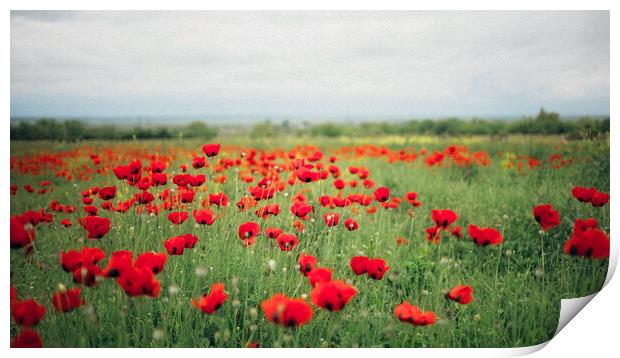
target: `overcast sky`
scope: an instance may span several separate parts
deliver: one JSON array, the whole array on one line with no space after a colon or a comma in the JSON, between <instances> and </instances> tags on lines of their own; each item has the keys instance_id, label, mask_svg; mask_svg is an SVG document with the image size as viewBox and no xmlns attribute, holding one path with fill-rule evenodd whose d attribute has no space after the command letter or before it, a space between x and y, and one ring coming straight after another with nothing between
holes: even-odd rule
<instances>
[{"instance_id":1,"label":"overcast sky","mask_svg":"<svg viewBox=\"0 0 620 358\"><path fill-rule=\"evenodd\" d=\"M541 106L567 115L608 114L610 93L610 41L609 12L331 12L13 12L11 16L11 116L43 116L232 115L347 117L517 116L536 113Z\"/></svg>"}]
</instances>

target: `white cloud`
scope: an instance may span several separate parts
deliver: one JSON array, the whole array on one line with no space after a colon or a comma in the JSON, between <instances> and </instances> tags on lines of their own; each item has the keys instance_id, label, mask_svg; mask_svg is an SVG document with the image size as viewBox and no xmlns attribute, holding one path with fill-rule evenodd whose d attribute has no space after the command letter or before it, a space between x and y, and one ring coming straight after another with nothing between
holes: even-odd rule
<instances>
[{"instance_id":1,"label":"white cloud","mask_svg":"<svg viewBox=\"0 0 620 358\"><path fill-rule=\"evenodd\" d=\"M609 113L609 12L337 12L13 12L11 16L11 115L92 115L257 114L274 115L369 116L514 115L534 112L541 106L568 114Z\"/></svg>"}]
</instances>

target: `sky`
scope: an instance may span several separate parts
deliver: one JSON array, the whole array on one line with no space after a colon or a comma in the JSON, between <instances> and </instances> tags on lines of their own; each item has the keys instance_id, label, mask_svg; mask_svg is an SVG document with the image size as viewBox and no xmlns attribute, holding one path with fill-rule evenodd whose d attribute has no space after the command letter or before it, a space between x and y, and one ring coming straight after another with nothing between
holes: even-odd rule
<instances>
[{"instance_id":1,"label":"sky","mask_svg":"<svg viewBox=\"0 0 620 358\"><path fill-rule=\"evenodd\" d=\"M541 107L565 115L610 114L610 23L607 11L393 12L184 12L11 11L11 117L49 116L64 117L93 117L214 115L281 116L319 118L420 118L453 116L468 117L513 117L536 114Z\"/></svg>"}]
</instances>

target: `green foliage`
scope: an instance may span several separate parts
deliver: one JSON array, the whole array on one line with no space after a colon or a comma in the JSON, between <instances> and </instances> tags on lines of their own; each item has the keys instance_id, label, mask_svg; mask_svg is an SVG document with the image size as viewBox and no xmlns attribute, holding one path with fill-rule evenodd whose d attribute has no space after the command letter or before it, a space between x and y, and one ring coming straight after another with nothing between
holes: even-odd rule
<instances>
[{"instance_id":1,"label":"green foliage","mask_svg":"<svg viewBox=\"0 0 620 358\"><path fill-rule=\"evenodd\" d=\"M84 137L87 129L84 123L78 120L67 120L63 122L65 128L65 132L66 136L65 139L69 141L75 141L79 139Z\"/></svg>"},{"instance_id":2,"label":"green foliage","mask_svg":"<svg viewBox=\"0 0 620 358\"><path fill-rule=\"evenodd\" d=\"M180 135L187 138L193 138L205 140L211 139L217 136L218 130L215 128L207 126L204 122L197 121L189 124L185 127L177 128L172 128L163 126L157 127L145 127L139 126L131 128L127 128L110 124L96 125L90 126L79 120L67 120L59 122L54 119L43 118L34 122L20 121L15 125L11 124L10 136L11 140L32 140L73 141L94 139L103 140L161 139L167 139L176 137Z\"/></svg>"},{"instance_id":3,"label":"green foliage","mask_svg":"<svg viewBox=\"0 0 620 358\"><path fill-rule=\"evenodd\" d=\"M453 117L444 119L433 120L429 119L421 120L411 120L403 122L363 122L357 125L353 124L339 124L331 123L314 125L309 128L310 134L314 136L335 137L346 133L352 136L365 137L388 135L435 135L442 136L475 135L502 136L509 134L522 134L567 135L570 139L599 137L609 132L609 118L599 119L588 117L583 117L577 120L561 120L558 113L548 112L542 109L536 118L527 117L516 120L489 120L477 118L466 120Z\"/></svg>"},{"instance_id":4,"label":"green foliage","mask_svg":"<svg viewBox=\"0 0 620 358\"><path fill-rule=\"evenodd\" d=\"M208 140L213 138L217 136L218 130L215 128L207 126L207 124L201 121L192 122L184 128L180 130L183 137L188 138L198 138L204 140Z\"/></svg>"},{"instance_id":5,"label":"green foliage","mask_svg":"<svg viewBox=\"0 0 620 358\"><path fill-rule=\"evenodd\" d=\"M277 125L268 120L253 125L250 130L250 135L262 138L274 138L281 134L295 133L299 136L307 135L331 138L342 136L355 137L372 137L388 135L431 135L446 136L469 135L504 136L508 134L528 134L563 135L571 139L582 139L602 137L610 131L610 117L604 118L582 117L575 120L562 120L557 112L547 112L542 107L536 117L527 117L516 120L497 120L474 118L467 120L454 117L435 120L411 120L402 122L366 121L358 124L344 123L323 123L312 125L304 121L301 126L294 126L288 119ZM112 125L87 125L78 120L70 120L59 122L53 119L44 118L33 122L22 121L11 125L11 140L37 140L74 141L86 139L164 139L178 137L210 140L218 135L218 129L201 121L194 121L184 127L142 127L128 128Z\"/></svg>"},{"instance_id":6,"label":"green foliage","mask_svg":"<svg viewBox=\"0 0 620 358\"><path fill-rule=\"evenodd\" d=\"M322 136L331 138L340 136L344 134L346 129L343 125L338 125L331 123L323 123L325 124L320 124L310 127L310 134L314 136Z\"/></svg>"},{"instance_id":7,"label":"green foliage","mask_svg":"<svg viewBox=\"0 0 620 358\"><path fill-rule=\"evenodd\" d=\"M280 128L269 121L263 121L252 126L250 133L251 137L266 138L272 138L278 136L279 132L280 132ZM286 125L288 129L288 121Z\"/></svg>"}]
</instances>

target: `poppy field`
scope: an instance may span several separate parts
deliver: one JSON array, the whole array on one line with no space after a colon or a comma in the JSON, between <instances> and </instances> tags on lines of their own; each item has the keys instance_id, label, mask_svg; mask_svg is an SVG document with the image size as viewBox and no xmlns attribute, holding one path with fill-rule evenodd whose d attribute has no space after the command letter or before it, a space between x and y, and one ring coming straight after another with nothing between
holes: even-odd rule
<instances>
[{"instance_id":1,"label":"poppy field","mask_svg":"<svg viewBox=\"0 0 620 358\"><path fill-rule=\"evenodd\" d=\"M356 138L282 138L275 140L242 137L216 138L209 143L193 140L57 143L11 142L10 213L11 347L517 347L538 344L552 338L557 326L561 299L584 296L600 290L607 274L610 245L609 184L609 138L573 141L550 136L411 138Z\"/></svg>"}]
</instances>

